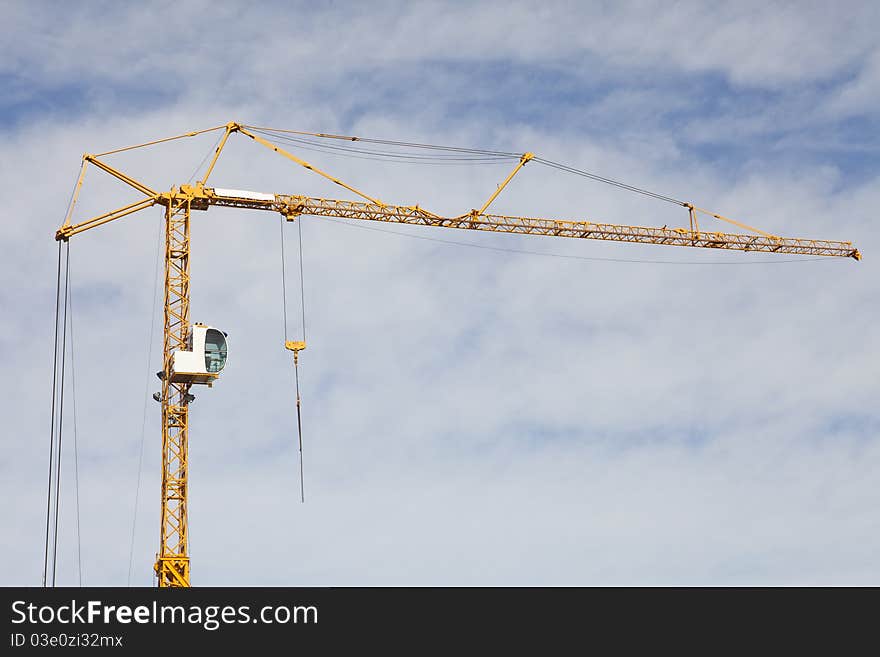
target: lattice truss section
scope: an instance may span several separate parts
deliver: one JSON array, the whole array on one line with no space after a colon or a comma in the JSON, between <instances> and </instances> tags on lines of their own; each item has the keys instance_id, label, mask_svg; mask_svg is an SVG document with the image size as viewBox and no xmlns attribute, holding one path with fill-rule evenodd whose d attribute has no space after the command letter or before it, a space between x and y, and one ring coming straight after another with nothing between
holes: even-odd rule
<instances>
[{"instance_id":1,"label":"lattice truss section","mask_svg":"<svg viewBox=\"0 0 880 657\"><path fill-rule=\"evenodd\" d=\"M161 586L188 586L190 581L187 536L187 476L188 404L186 398L191 385L171 382L171 355L178 350L186 350L190 325L190 203L188 199L173 198L166 207L165 274L162 407L162 484L161 544L155 568Z\"/></svg>"}]
</instances>

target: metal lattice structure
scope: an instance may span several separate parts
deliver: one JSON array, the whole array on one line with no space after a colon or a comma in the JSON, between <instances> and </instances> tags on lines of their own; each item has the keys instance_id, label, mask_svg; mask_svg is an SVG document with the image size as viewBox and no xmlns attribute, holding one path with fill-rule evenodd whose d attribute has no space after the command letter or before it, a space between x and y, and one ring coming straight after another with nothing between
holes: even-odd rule
<instances>
[{"instance_id":1,"label":"metal lattice structure","mask_svg":"<svg viewBox=\"0 0 880 657\"><path fill-rule=\"evenodd\" d=\"M442 217L415 206L377 205L373 203L298 196L277 195L274 201L261 201L217 195L214 189L206 189L196 196L197 201L206 201L211 205L276 211L291 218L301 215L338 218L527 235L549 236L648 244L819 256L837 256L859 258L860 254L849 242L845 242L704 231L698 229L646 227L578 221L471 213L453 217Z\"/></svg>"},{"instance_id":2,"label":"metal lattice structure","mask_svg":"<svg viewBox=\"0 0 880 657\"><path fill-rule=\"evenodd\" d=\"M190 323L190 199L171 194L166 208L163 365L161 398L162 418L161 542L155 565L155 571L161 587L189 586L190 580L187 534L188 406L187 396L191 387L189 383L172 381L171 355L178 350L186 350Z\"/></svg>"}]
</instances>

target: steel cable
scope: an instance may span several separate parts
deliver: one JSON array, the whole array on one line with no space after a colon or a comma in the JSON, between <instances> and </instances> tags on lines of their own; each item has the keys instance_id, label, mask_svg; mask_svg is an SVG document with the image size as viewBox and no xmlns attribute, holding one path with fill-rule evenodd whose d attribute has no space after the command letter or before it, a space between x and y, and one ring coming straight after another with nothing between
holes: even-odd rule
<instances>
[{"instance_id":1,"label":"steel cable","mask_svg":"<svg viewBox=\"0 0 880 657\"><path fill-rule=\"evenodd\" d=\"M155 321L159 282L159 265L162 249L162 223L160 223L157 232L157 252L154 261L154 272L153 276L154 284L152 299L152 308L150 316L150 327L147 345L146 367L142 424L139 446L138 467L130 544L129 564L127 580L127 586L131 587L131 580L133 564L133 556L136 532L136 526L139 507L139 493L141 485L143 466L143 456L145 439L148 403L149 403L150 360L155 328Z\"/></svg>"},{"instance_id":2,"label":"steel cable","mask_svg":"<svg viewBox=\"0 0 880 657\"><path fill-rule=\"evenodd\" d=\"M517 153L500 151L420 143L357 137L289 130L276 129L246 125L244 127L255 132L260 130L264 134L268 133L288 135L292 134L345 141L368 143L432 150L513 157L520 157L522 153Z\"/></svg>"},{"instance_id":3,"label":"steel cable","mask_svg":"<svg viewBox=\"0 0 880 657\"><path fill-rule=\"evenodd\" d=\"M57 552L60 500L60 492L62 457L62 438L64 411L66 356L67 319L69 282L69 241L67 241L65 263L64 292L64 302L62 324L61 359L61 367L57 440L57 446L55 477L55 492L52 569L52 588L56 586L57 564Z\"/></svg>"},{"instance_id":4,"label":"steel cable","mask_svg":"<svg viewBox=\"0 0 880 657\"><path fill-rule=\"evenodd\" d=\"M533 161L540 163L553 168L578 175L626 190L675 204L685 206L686 202L680 200L669 196L663 195L596 174L539 157L534 157Z\"/></svg>"},{"instance_id":5,"label":"steel cable","mask_svg":"<svg viewBox=\"0 0 880 657\"><path fill-rule=\"evenodd\" d=\"M56 286L55 323L53 349L53 372L51 402L50 435L50 445L48 466L47 503L44 556L44 565L42 579L42 586L46 587L48 579L48 563L50 536L51 510L52 481L54 458L55 430L55 414L57 387L58 357L58 340L60 308L61 273L62 251L62 244L59 240L58 248Z\"/></svg>"},{"instance_id":6,"label":"steel cable","mask_svg":"<svg viewBox=\"0 0 880 657\"><path fill-rule=\"evenodd\" d=\"M68 291L69 306L67 314L70 334L71 388L74 450L74 476L75 498L76 526L77 554L78 578L78 586L82 586L81 518L78 458L78 438L77 419L75 365L74 346L72 290L72 284ZM69 248L68 250L68 267L69 265Z\"/></svg>"}]
</instances>

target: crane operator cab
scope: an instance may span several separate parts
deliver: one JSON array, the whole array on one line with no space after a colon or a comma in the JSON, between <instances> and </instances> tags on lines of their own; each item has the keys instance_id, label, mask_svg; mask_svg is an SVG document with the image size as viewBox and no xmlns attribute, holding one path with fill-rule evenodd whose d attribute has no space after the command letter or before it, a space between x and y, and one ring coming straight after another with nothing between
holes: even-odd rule
<instances>
[{"instance_id":1,"label":"crane operator cab","mask_svg":"<svg viewBox=\"0 0 880 657\"><path fill-rule=\"evenodd\" d=\"M188 341L189 351L180 350L173 352L171 360L171 381L177 383L205 384L210 387L224 369L227 359L227 333L203 324L195 323L190 332Z\"/></svg>"}]
</instances>

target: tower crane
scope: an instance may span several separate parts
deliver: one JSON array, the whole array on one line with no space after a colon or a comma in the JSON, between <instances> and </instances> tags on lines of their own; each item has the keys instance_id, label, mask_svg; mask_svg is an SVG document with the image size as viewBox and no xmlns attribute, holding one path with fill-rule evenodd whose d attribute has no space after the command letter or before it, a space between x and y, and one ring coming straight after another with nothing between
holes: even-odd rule
<instances>
[{"instance_id":1,"label":"tower crane","mask_svg":"<svg viewBox=\"0 0 880 657\"><path fill-rule=\"evenodd\" d=\"M235 122L93 155L85 154L66 218L55 234L56 241L67 242L71 237L157 205L165 208L164 275L164 316L161 401L162 431L161 527L160 547L154 567L159 587L185 587L190 585L187 526L188 438L188 405L192 385L211 385L218 378L226 359L226 335L210 326L190 324L190 220L192 211L205 211L214 206L266 210L280 214L289 222L306 215L481 231L702 248L862 259L859 251L849 242L780 237L685 202L665 197L688 210L689 226L680 228L654 227L490 214L486 210L522 168L533 160L568 170L572 169L526 153L520 155L513 169L481 207L455 216L441 216L416 205L407 206L386 203L361 191L313 165L265 137L267 129ZM230 136L240 134L347 190L361 200L344 200L209 187L207 183ZM195 183L175 186L168 191L157 191L107 163L103 158L122 151L223 130L203 177ZM88 165L104 171L144 195L142 199L78 223L70 223ZM747 233L709 232L699 227L699 214L733 224ZM361 141L358 137L294 131L276 131L329 139ZM306 343L286 340L285 345L297 358ZM635 188L601 178L629 189Z\"/></svg>"}]
</instances>

